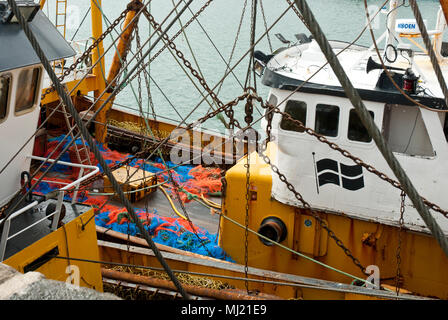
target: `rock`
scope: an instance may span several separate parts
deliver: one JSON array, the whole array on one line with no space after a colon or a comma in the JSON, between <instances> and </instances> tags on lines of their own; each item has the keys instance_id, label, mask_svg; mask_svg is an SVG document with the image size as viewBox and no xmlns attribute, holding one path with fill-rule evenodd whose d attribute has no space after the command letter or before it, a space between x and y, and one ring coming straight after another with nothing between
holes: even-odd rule
<instances>
[{"instance_id":1,"label":"rock","mask_svg":"<svg viewBox=\"0 0 448 320\"><path fill-rule=\"evenodd\" d=\"M121 300L113 294L99 292L92 289L76 286L68 283L47 279L40 272L30 272L23 274L18 272L14 269L4 264L0 264L0 299L3 300Z\"/></svg>"}]
</instances>

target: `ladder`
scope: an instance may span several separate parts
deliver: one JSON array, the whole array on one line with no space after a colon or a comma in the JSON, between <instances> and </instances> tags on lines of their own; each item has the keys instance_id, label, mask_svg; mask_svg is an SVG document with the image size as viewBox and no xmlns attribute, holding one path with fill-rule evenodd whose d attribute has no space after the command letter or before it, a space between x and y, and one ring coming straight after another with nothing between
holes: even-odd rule
<instances>
[{"instance_id":1,"label":"ladder","mask_svg":"<svg viewBox=\"0 0 448 320\"><path fill-rule=\"evenodd\" d=\"M56 0L56 15L55 25L56 29L61 33L65 40L66 35L66 31L67 9L67 0ZM53 69L58 75L63 74L65 62L65 60L63 59L53 62ZM55 69L58 65L60 67L60 71Z\"/></svg>"},{"instance_id":2,"label":"ladder","mask_svg":"<svg viewBox=\"0 0 448 320\"><path fill-rule=\"evenodd\" d=\"M81 144L82 145L78 145L75 141L73 144L73 148L74 148L78 164L87 165L92 165L90 158L90 150L83 136L80 134ZM62 99L60 99L62 110L67 128L70 133L69 134L72 140L73 141L79 132L79 128L74 122L72 115L68 111L65 105L62 101ZM75 190L72 199L72 203L75 203L77 198L78 190ZM83 176L84 172L84 168L80 168L77 180Z\"/></svg>"},{"instance_id":3,"label":"ladder","mask_svg":"<svg viewBox=\"0 0 448 320\"><path fill-rule=\"evenodd\" d=\"M66 35L66 22L67 14L66 16L67 10L67 0L56 0L56 20L55 25L58 30L63 36L65 39Z\"/></svg>"}]
</instances>

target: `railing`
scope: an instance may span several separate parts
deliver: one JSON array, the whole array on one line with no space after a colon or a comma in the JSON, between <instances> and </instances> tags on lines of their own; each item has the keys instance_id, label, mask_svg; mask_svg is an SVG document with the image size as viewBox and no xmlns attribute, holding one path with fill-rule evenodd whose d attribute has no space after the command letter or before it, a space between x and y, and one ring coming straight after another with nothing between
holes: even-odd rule
<instances>
[{"instance_id":1,"label":"railing","mask_svg":"<svg viewBox=\"0 0 448 320\"><path fill-rule=\"evenodd\" d=\"M59 220L65 192L73 187L77 189L80 183L99 172L99 168L95 166L64 162L65 161L58 161L58 164L81 168L80 169L78 179L71 183L67 184L62 188L58 190L58 197L55 211L48 215L29 225L11 236L9 234L11 224L11 220L17 217L23 213L37 206L39 202L35 201L21 209L15 212L8 217L0 221L0 223L5 220L1 238L0 239L0 261L3 261L8 241L38 224L46 220L51 217L53 218L50 230L54 232L57 228ZM55 162L55 160L34 156L29 156L29 158L36 160L48 162ZM77 191L75 191L72 201L73 204L76 200ZM83 173L85 169L93 170L84 176ZM45 182L56 183L62 184L57 181L45 180Z\"/></svg>"}]
</instances>

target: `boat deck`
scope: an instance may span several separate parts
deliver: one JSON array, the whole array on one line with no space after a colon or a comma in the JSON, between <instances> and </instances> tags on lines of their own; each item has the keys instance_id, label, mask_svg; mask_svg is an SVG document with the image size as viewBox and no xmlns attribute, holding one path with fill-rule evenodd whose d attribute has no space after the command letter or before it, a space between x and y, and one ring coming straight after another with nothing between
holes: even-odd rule
<instances>
[{"instance_id":1,"label":"boat deck","mask_svg":"<svg viewBox=\"0 0 448 320\"><path fill-rule=\"evenodd\" d=\"M20 251L51 233L50 228L51 223L50 220L44 220L27 230L8 240L5 252L5 260ZM42 201L43 196L33 195L33 201L41 201L36 207L32 208L16 217L11 220L11 225L9 233L10 237L27 227L46 217L46 209L49 204L52 203L56 204L57 200L51 199ZM88 211L91 207L81 204L72 204L69 202L64 201L66 211L64 219L62 221L66 224L82 214ZM20 209L26 206L31 202L21 203Z\"/></svg>"},{"instance_id":2,"label":"boat deck","mask_svg":"<svg viewBox=\"0 0 448 320\"><path fill-rule=\"evenodd\" d=\"M206 207L195 201L192 201L184 204L187 213L194 225L204 228L210 233L217 233L219 225L219 215L217 214L212 215L209 208ZM163 217L173 217L178 218L167 199L160 190L158 190L150 194L140 201L133 204L135 208L143 209L147 208L149 209L157 209L157 214ZM180 213L185 214L182 210L182 208L174 198L173 202ZM221 198L217 197L214 197L210 199L217 203L221 203ZM117 201L112 201L110 203L118 206L122 205Z\"/></svg>"}]
</instances>

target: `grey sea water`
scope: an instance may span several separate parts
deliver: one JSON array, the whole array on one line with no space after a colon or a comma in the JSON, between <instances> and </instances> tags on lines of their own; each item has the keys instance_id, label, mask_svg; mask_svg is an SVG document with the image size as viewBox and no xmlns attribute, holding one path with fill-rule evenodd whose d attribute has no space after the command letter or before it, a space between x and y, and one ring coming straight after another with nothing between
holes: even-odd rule
<instances>
[{"instance_id":1,"label":"grey sea water","mask_svg":"<svg viewBox=\"0 0 448 320\"><path fill-rule=\"evenodd\" d=\"M239 34L237 33L245 2L244 0L214 0L198 18L199 23L195 21L186 29L186 37L182 34L175 41L176 45L203 75L210 88L213 88L225 73L236 37L238 38L230 65L233 67L249 49L251 22L251 1L247 1L245 12ZM210 110L210 105L206 102L201 103L203 90L198 81L189 75L201 90L198 90L167 49L156 58L147 70L151 77L149 86L155 112L159 119L174 123L185 119L186 123L192 122ZM353 41L365 26L366 18L363 0L307 0L310 7L329 40ZM305 33L309 36L309 32L293 11L289 10L274 26L269 33L269 38L265 37L257 44L256 49L269 53L283 45L273 34L281 33L285 38L294 42L296 33ZM88 0L68 0L67 40L87 40L91 35L91 23L90 16L78 27L91 4ZM225 103L242 94L248 66L248 54L226 79L221 87L214 89L221 101ZM286 0L259 0L263 7L258 6L257 11L256 40L281 16L288 6ZM138 113L138 83L137 78L116 97L117 108L130 108ZM102 7L104 30L125 8L128 1L118 0L102 0ZM157 22L161 23L173 8L177 0L152 0L148 7ZM429 29L434 28L439 0L422 0L418 2ZM150 38L152 32L146 19L142 16L139 23L139 34L142 44L148 40L153 44L157 37ZM199 9L207 1L203 0L194 0L181 17L181 23L185 24ZM142 76L142 109L152 117L152 111L148 96L147 84ZM373 23L377 38L385 30L387 15L381 12ZM398 18L413 18L412 12L408 5L408 1L403 1L398 14ZM213 118L206 122L204 127L222 132L224 128L219 119ZM54 22L56 0L47 0L44 10ZM384 1L370 0L368 3L371 16L378 9ZM366 31L357 43L363 45L372 45L370 33ZM256 85L260 95L266 98L269 91L258 78ZM104 42L104 47L108 48L119 33L114 31ZM238 118L243 119L244 104L240 104L235 110ZM168 33L171 37L179 30L180 25L177 21ZM114 46L106 57L106 71L112 59ZM160 42L149 55L154 55L164 44ZM174 12L164 25L168 25L175 14ZM255 110L255 119L260 118L260 113ZM150 48L148 44L143 47L144 53ZM135 40L131 51L136 52ZM182 1L178 8L185 6ZM135 64L131 62L130 69Z\"/></svg>"}]
</instances>

